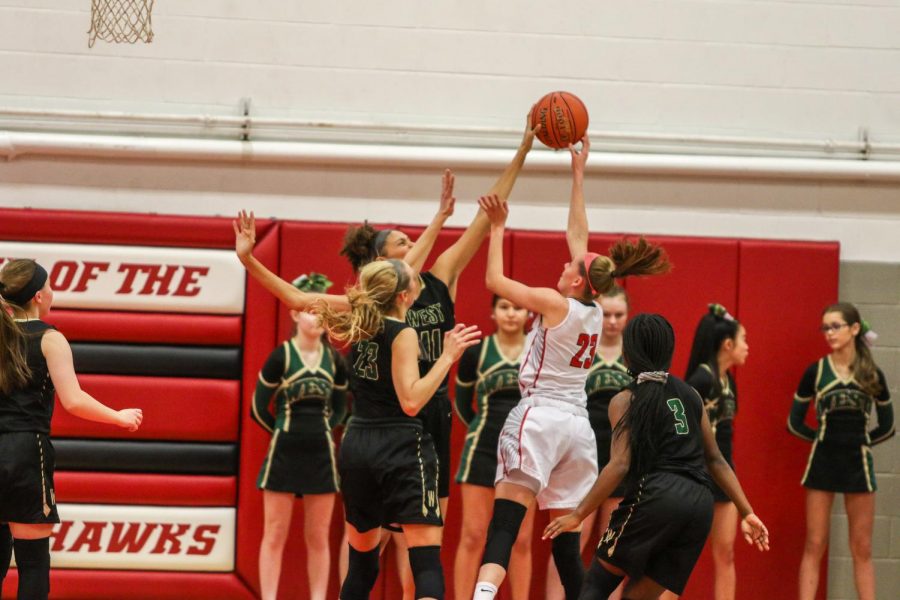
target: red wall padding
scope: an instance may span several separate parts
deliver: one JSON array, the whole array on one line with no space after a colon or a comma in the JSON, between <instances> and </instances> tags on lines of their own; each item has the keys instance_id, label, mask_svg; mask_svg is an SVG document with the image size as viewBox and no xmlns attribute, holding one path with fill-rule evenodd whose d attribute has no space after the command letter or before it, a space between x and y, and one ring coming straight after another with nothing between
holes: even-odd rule
<instances>
[{"instance_id":1,"label":"red wall padding","mask_svg":"<svg viewBox=\"0 0 900 600\"><path fill-rule=\"evenodd\" d=\"M242 339L242 315L231 316L190 314L119 312L55 309L50 312L46 320L57 327L69 341L118 342L215 346L239 346Z\"/></svg>"},{"instance_id":2,"label":"red wall padding","mask_svg":"<svg viewBox=\"0 0 900 600\"><path fill-rule=\"evenodd\" d=\"M254 595L250 593L239 577L232 573L213 573L95 570L53 569L50 578L51 599L56 600L173 600L254 600ZM2 599L15 599L15 591L18 584L17 569L10 569L4 585Z\"/></svg>"},{"instance_id":3,"label":"red wall padding","mask_svg":"<svg viewBox=\"0 0 900 600\"><path fill-rule=\"evenodd\" d=\"M106 375L79 375L79 381L85 391L114 409L142 408L144 418L141 428L133 433L115 426L80 419L67 412L57 401L52 424L52 433L56 437L141 439L189 441L237 441L240 405L240 381L226 380Z\"/></svg>"},{"instance_id":4,"label":"red wall padding","mask_svg":"<svg viewBox=\"0 0 900 600\"><path fill-rule=\"evenodd\" d=\"M225 507L234 506L236 499L236 476L176 475L56 471L54 475L55 493L58 502L67 503L154 505Z\"/></svg>"}]
</instances>

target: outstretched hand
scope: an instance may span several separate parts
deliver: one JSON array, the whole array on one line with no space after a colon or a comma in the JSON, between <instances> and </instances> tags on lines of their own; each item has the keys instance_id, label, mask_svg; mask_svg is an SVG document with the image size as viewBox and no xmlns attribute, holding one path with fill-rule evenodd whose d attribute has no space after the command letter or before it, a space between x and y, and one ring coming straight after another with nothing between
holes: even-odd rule
<instances>
[{"instance_id":1,"label":"outstretched hand","mask_svg":"<svg viewBox=\"0 0 900 600\"><path fill-rule=\"evenodd\" d=\"M443 352L454 362L458 360L466 349L477 344L481 338L482 334L477 325L467 326L458 322L453 329L445 333L444 340L444 348Z\"/></svg>"},{"instance_id":2,"label":"outstretched hand","mask_svg":"<svg viewBox=\"0 0 900 600\"><path fill-rule=\"evenodd\" d=\"M456 199L453 194L455 181L455 176L449 168L444 171L442 178L442 190L439 209L439 214L445 218L448 218L453 215Z\"/></svg>"},{"instance_id":3,"label":"outstretched hand","mask_svg":"<svg viewBox=\"0 0 900 600\"><path fill-rule=\"evenodd\" d=\"M568 148L570 152L572 161L571 162L573 171L583 173L590 149L590 141L587 132L581 140L582 144L580 151L576 149L574 144L570 144Z\"/></svg>"},{"instance_id":4,"label":"outstretched hand","mask_svg":"<svg viewBox=\"0 0 900 600\"><path fill-rule=\"evenodd\" d=\"M761 551L765 551L769 550L769 536L768 531L764 524L756 515L751 513L742 519L740 525L744 538L748 544L754 545Z\"/></svg>"},{"instance_id":5,"label":"outstretched hand","mask_svg":"<svg viewBox=\"0 0 900 600\"><path fill-rule=\"evenodd\" d=\"M141 409L124 409L117 412L119 426L131 432L135 432L141 425L143 417Z\"/></svg>"},{"instance_id":6,"label":"outstretched hand","mask_svg":"<svg viewBox=\"0 0 900 600\"><path fill-rule=\"evenodd\" d=\"M547 525L542 535L542 539L553 539L562 533L577 529L581 522L575 515L574 513L569 513L569 514L556 518Z\"/></svg>"},{"instance_id":7,"label":"outstretched hand","mask_svg":"<svg viewBox=\"0 0 900 600\"><path fill-rule=\"evenodd\" d=\"M526 117L526 123L525 130L521 144L521 147L527 152L531 150L533 143L535 137L542 127L540 123L534 126L531 125L531 116L534 107L533 106Z\"/></svg>"},{"instance_id":8,"label":"outstretched hand","mask_svg":"<svg viewBox=\"0 0 900 600\"><path fill-rule=\"evenodd\" d=\"M483 196L479 198L479 204L481 208L487 216L492 227L502 227L506 222L508 215L508 203L495 194L493 195Z\"/></svg>"},{"instance_id":9,"label":"outstretched hand","mask_svg":"<svg viewBox=\"0 0 900 600\"><path fill-rule=\"evenodd\" d=\"M255 245L256 240L255 217L252 211L248 214L245 210L241 210L238 215L237 219L233 220L233 227L235 235L235 249L238 257L242 259L250 255Z\"/></svg>"}]
</instances>

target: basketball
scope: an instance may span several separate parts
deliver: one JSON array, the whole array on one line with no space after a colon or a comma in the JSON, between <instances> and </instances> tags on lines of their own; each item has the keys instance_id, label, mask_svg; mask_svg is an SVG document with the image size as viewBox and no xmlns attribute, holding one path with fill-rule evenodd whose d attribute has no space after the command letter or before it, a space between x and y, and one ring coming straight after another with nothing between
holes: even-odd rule
<instances>
[{"instance_id":1,"label":"basketball","mask_svg":"<svg viewBox=\"0 0 900 600\"><path fill-rule=\"evenodd\" d=\"M530 121L532 129L539 123L541 128L536 137L546 146L557 149L565 148L580 141L587 131L589 120L587 110L583 102L576 95L563 91L555 91L547 94L535 103L531 110Z\"/></svg>"}]
</instances>

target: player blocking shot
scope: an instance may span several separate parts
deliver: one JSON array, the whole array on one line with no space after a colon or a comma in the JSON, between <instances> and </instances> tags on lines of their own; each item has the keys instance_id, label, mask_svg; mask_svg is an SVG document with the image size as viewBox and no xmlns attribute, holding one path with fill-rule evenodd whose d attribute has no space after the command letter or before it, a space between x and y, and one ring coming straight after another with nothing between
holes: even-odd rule
<instances>
[{"instance_id":1,"label":"player blocking shot","mask_svg":"<svg viewBox=\"0 0 900 600\"><path fill-rule=\"evenodd\" d=\"M588 227L583 192L584 169L590 146L586 136L580 152L571 147L573 180L566 238L571 258L565 265L555 288L532 288L504 275L502 250L505 225L508 212L506 202L490 195L479 200L491 223L486 285L493 292L538 314L527 340L519 375L522 400L509 414L500 435L493 512L473 600L492 600L506 575L511 550L528 507L536 501L539 509L550 510L552 517L570 512L588 492L597 472L597 449L586 406L585 384L597 349L602 327L602 311L595 298L613 288L616 278L665 272L670 267L662 249L642 239L635 244L623 239L610 248L610 257L588 252ZM554 539L552 553L568 600L577 599L583 577L579 543L580 533L577 529Z\"/></svg>"}]
</instances>

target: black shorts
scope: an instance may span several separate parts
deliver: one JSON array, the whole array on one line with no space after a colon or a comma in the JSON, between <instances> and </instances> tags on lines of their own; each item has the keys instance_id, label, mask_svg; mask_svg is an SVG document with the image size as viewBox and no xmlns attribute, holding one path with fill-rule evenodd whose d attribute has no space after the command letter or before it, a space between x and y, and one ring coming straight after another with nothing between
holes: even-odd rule
<instances>
[{"instance_id":1,"label":"black shorts","mask_svg":"<svg viewBox=\"0 0 900 600\"><path fill-rule=\"evenodd\" d=\"M633 494L629 494L612 514L610 524L597 549L596 557L624 570L633 581L646 576L678 595L683 592L695 564L703 548L711 527L713 514L713 498L707 486L683 475L657 472L646 476Z\"/></svg>"},{"instance_id":2,"label":"black shorts","mask_svg":"<svg viewBox=\"0 0 900 600\"><path fill-rule=\"evenodd\" d=\"M391 524L410 524L443 525L437 493L437 457L430 437L416 420L394 419L363 419L354 416L349 422L341 444L339 466L346 520L360 532Z\"/></svg>"},{"instance_id":3,"label":"black shorts","mask_svg":"<svg viewBox=\"0 0 900 600\"><path fill-rule=\"evenodd\" d=\"M292 493L299 497L305 494L324 494L337 492L339 488L339 479L334 444L330 434L325 431L314 433L288 432L276 430L271 439L267 455L261 467L257 482L257 488L270 491Z\"/></svg>"},{"instance_id":4,"label":"black shorts","mask_svg":"<svg viewBox=\"0 0 900 600\"><path fill-rule=\"evenodd\" d=\"M873 492L877 490L872 452L868 444L848 445L825 441L813 443L806 470L801 481L805 488L840 493L860 493Z\"/></svg>"},{"instance_id":5,"label":"black shorts","mask_svg":"<svg viewBox=\"0 0 900 600\"><path fill-rule=\"evenodd\" d=\"M60 522L56 504L53 480L55 457L55 452L47 434L28 432L0 433L0 522L10 522L28 524L54 524Z\"/></svg>"},{"instance_id":6,"label":"black shorts","mask_svg":"<svg viewBox=\"0 0 900 600\"><path fill-rule=\"evenodd\" d=\"M438 483L438 493L440 498L449 497L451 475L450 470L450 456L452 413L452 404L445 388L441 388L422 410L418 416L426 433L430 435L437 453L439 482Z\"/></svg>"}]
</instances>

